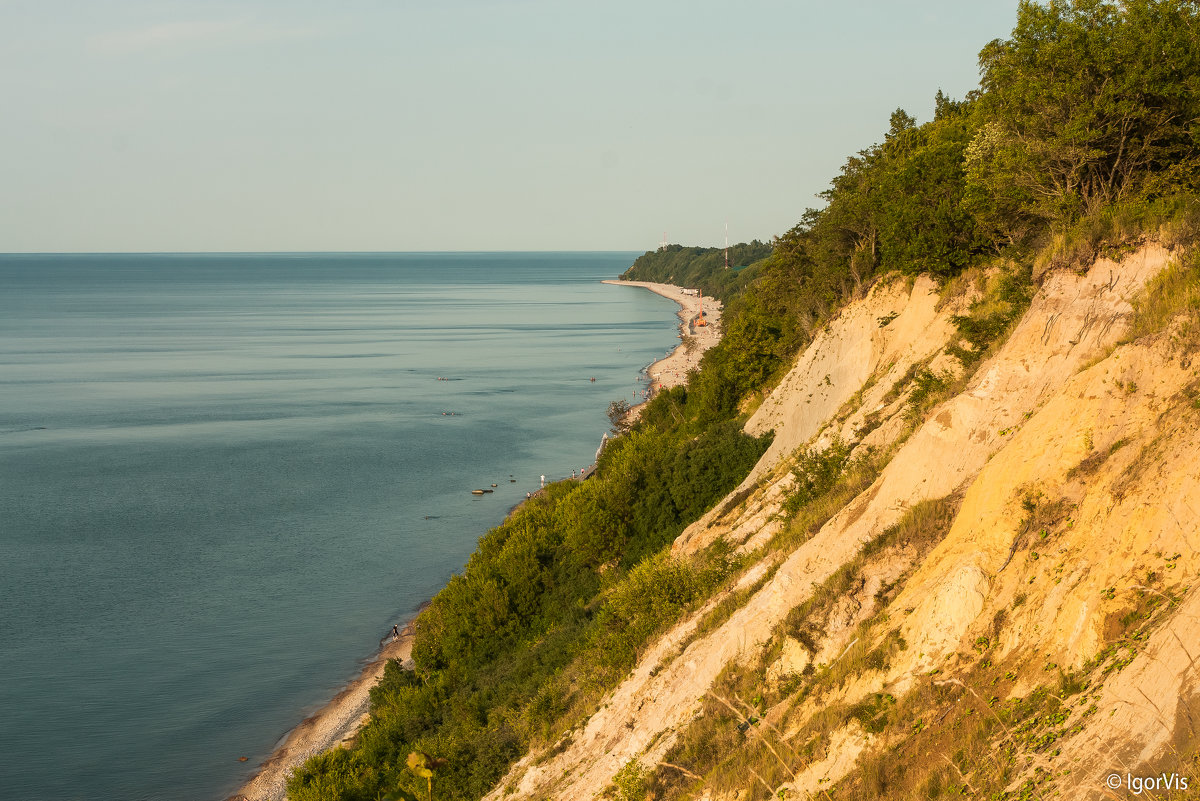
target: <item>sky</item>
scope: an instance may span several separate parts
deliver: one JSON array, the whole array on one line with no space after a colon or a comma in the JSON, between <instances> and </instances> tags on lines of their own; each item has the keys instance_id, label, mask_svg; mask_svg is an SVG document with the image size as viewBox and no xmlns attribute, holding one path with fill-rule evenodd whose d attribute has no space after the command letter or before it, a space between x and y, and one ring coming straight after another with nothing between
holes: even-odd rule
<instances>
[{"instance_id":1,"label":"sky","mask_svg":"<svg viewBox=\"0 0 1200 801\"><path fill-rule=\"evenodd\" d=\"M0 252L649 250L666 239L688 245L720 246L727 223L731 241L768 240L793 226L851 154L881 140L896 107L928 121L938 89L957 99L978 86L977 52L992 39L1007 37L1015 22L1017 0L639 0L339 0L206 0L0 0Z\"/></svg>"}]
</instances>

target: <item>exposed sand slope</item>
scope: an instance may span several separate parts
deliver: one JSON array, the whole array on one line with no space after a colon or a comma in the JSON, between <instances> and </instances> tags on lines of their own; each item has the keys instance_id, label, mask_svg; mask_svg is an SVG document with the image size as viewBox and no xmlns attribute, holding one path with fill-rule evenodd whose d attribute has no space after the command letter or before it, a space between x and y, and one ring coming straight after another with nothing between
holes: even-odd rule
<instances>
[{"instance_id":1,"label":"exposed sand slope","mask_svg":"<svg viewBox=\"0 0 1200 801\"><path fill-rule=\"evenodd\" d=\"M517 797L591 798L603 790L617 770L632 758L651 765L662 757L698 709L699 700L725 665L759 649L787 613L810 595L813 588L856 554L863 543L899 519L905 509L920 500L938 498L969 485L991 457L1014 441L1011 434L1055 396L1083 364L1102 355L1119 337L1130 309L1128 301L1168 260L1164 249L1148 246L1118 264L1101 260L1085 276L1065 271L1050 275L1007 344L979 370L964 393L946 402L906 441L874 484L787 557L772 579L722 625L696 641L668 665L658 666L664 648L653 647L629 678L608 697L606 703L556 756L523 759L499 786L517 785ZM816 342L797 362L807 378L793 382L791 404L800 396L817 395L814 377L831 388L821 400L826 418L800 410L789 418L794 443L803 443L802 432L816 433L841 402L858 390L871 372L850 364L834 370L840 345L826 338ZM941 640L949 647L957 629L970 625L982 608L987 579L983 568L976 566L949 577L943 570L920 580L945 582L940 607L930 607L930 616L956 610ZM856 346L840 352L840 359L870 359L866 335L878 314L872 310L848 313L847 331L858 331ZM940 348L932 341L917 351ZM501 798L502 789L488 797Z\"/></svg>"},{"instance_id":2,"label":"exposed sand slope","mask_svg":"<svg viewBox=\"0 0 1200 801\"><path fill-rule=\"evenodd\" d=\"M1073 506L1071 530L1038 547L1062 565L1065 579L1041 611L1030 601L1024 614L1038 622L1052 661L1077 667L1097 651L1107 605L1099 602L1100 592L1110 586L1130 586L1139 570L1151 568L1153 551L1200 553L1200 471L1196 471L1200 434L1193 429L1175 431L1171 421L1159 419L1194 374L1166 357L1162 347L1126 346L1072 379L1023 426L972 483L952 530L918 570L896 602L918 608L904 629L911 632L926 668L959 645L967 626L919 614L924 607L962 607L941 602L940 595L970 573L984 597L1016 594L1017 582L1029 582L1031 566L1014 566L1008 558L1027 512L1021 502L1028 496L1043 504L1062 497ZM1105 460L1085 484L1070 473L1089 456ZM1121 479L1122 473L1152 449L1160 443L1147 470ZM1037 545L1035 538L1027 537L1020 544ZM1125 390L1132 381L1136 391ZM1161 444L1169 436L1170 448Z\"/></svg>"},{"instance_id":3,"label":"exposed sand slope","mask_svg":"<svg viewBox=\"0 0 1200 801\"><path fill-rule=\"evenodd\" d=\"M945 348L954 332L949 318L965 312L969 296L938 310L935 283L922 276L909 288L903 279L876 284L864 299L850 305L813 339L791 370L747 422L746 432L757 436L774 429L772 445L732 495L755 485L780 467L785 459L824 429L824 446L831 435L853 442L868 413L883 411L883 397L914 364L927 360ZM687 528L672 546L675 553L688 553L704 548L719 535L752 547L770 537L779 525L772 520L790 483L785 471L771 478L771 490L751 500L749 508L729 515L721 504ZM837 425L830 425L838 411L860 391L862 403ZM886 426L866 442L873 445L898 433L895 427Z\"/></svg>"},{"instance_id":4,"label":"exposed sand slope","mask_svg":"<svg viewBox=\"0 0 1200 801\"><path fill-rule=\"evenodd\" d=\"M746 423L746 432L757 436L774 429L776 437L747 481L756 480L764 471L805 443L882 367L882 374L876 384L881 394L913 364L944 348L954 330L949 318L964 311L956 306L937 310L936 284L922 275L909 290L903 280L875 285L864 300L853 304L816 335L811 345L801 354L795 366Z\"/></svg>"},{"instance_id":5,"label":"exposed sand slope","mask_svg":"<svg viewBox=\"0 0 1200 801\"><path fill-rule=\"evenodd\" d=\"M1169 335L1122 347L1070 379L1020 428L971 483L949 534L928 556L883 613L896 622L908 648L895 655L887 674L868 674L842 692L839 700L853 702L875 691L902 697L934 672L953 683L985 656L975 647L981 637L996 643L986 657L1020 675L1011 696L1022 696L1048 681L1046 664L1085 671L1142 592L1183 597L1159 629L1151 629L1139 652L1088 699L1075 703L1054 750L1037 756L1014 781L1014 787L1042 770L1057 778L1056 788L1065 798L1105 798L1100 789L1110 774L1144 776L1178 768L1179 745L1195 741L1194 721L1200 719L1200 646L1195 645L1200 616L1200 593L1186 590L1200 575L1200 414L1193 396L1200 391L1200 374L1188 356L1178 357ZM864 750L860 743L839 735L831 739L819 777L807 770L786 788L803 796L847 775ZM1027 526L1026 499L1055 510L1039 532Z\"/></svg>"},{"instance_id":6,"label":"exposed sand slope","mask_svg":"<svg viewBox=\"0 0 1200 801\"><path fill-rule=\"evenodd\" d=\"M1018 592L1025 598L1003 630L995 659L1033 659L1079 669L1102 648L1108 628L1127 611L1152 574L1164 583L1152 591L1163 592L1195 580L1200 562L1200 413L1181 391L1199 379L1189 360L1175 359L1169 338L1123 347L1067 383L988 464L969 490L950 534L922 565L892 606L913 609L901 628L910 646L895 667L894 679L970 658L972 641L985 633L998 610L1011 608ZM1092 798L1108 774L1154 763L1170 745L1182 720L1199 713L1196 633L1200 620L1200 596L1192 593L1131 665L1108 682L1096 703L1100 713L1080 720L1084 730L1062 747L1061 768L1073 768L1059 784L1076 798ZM1066 526L1049 526L1048 536L1022 531L1024 498L1034 496L1044 505L1063 498L1070 518Z\"/></svg>"}]
</instances>

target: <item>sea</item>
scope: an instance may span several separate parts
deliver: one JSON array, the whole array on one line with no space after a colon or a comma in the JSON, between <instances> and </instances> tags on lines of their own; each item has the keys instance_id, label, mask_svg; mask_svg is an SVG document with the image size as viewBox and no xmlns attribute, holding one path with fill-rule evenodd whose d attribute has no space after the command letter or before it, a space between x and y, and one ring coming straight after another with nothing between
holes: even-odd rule
<instances>
[{"instance_id":1,"label":"sea","mask_svg":"<svg viewBox=\"0 0 1200 801\"><path fill-rule=\"evenodd\" d=\"M677 344L676 304L643 290L600 284L626 270L637 253L533 253L0 255L0 797L26 800L219 801L236 791L287 732L357 675L394 623L402 625L464 564L480 537L545 480L560 480L593 463L613 399L637 400L644 368Z\"/></svg>"}]
</instances>

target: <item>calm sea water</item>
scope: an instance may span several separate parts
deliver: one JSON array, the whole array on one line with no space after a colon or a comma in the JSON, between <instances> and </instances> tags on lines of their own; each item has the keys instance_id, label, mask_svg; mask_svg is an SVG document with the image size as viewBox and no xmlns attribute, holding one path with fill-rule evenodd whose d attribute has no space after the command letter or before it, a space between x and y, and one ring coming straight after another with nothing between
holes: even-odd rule
<instances>
[{"instance_id":1,"label":"calm sea water","mask_svg":"<svg viewBox=\"0 0 1200 801\"><path fill-rule=\"evenodd\" d=\"M626 268L635 254L507 254L0 256L0 797L26 799L220 799L232 793L285 732L355 675L394 622L402 623L462 565L479 538L546 475L557 479L592 461L613 398L632 398L639 370L675 344L675 304L641 290L600 285ZM494 484L496 493L479 497L468 491Z\"/></svg>"}]
</instances>

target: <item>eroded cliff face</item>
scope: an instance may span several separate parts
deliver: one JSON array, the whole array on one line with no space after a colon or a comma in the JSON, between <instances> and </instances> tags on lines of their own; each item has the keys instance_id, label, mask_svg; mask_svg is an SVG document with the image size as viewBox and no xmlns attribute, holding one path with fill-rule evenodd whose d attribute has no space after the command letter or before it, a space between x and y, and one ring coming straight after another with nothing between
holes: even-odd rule
<instances>
[{"instance_id":1,"label":"eroded cliff face","mask_svg":"<svg viewBox=\"0 0 1200 801\"><path fill-rule=\"evenodd\" d=\"M899 397L885 401L892 387L916 365L928 362L934 367L944 366L947 357L937 360L955 332L950 318L965 311L972 294L965 295L956 302L941 304L933 281L923 276L910 286L903 280L876 284L864 299L849 306L827 328L819 332L791 370L746 423L746 433L756 436L775 431L771 447L729 499L735 499L760 486L765 492L749 493L750 504L731 515L728 501L718 505L678 537L672 548L676 554L692 553L712 543L719 536L754 547L769 540L779 530L778 509L791 484L787 459L799 448L830 443L835 437L869 446L883 444L898 435L897 415L905 400ZM880 415L891 423L862 436L868 414Z\"/></svg>"},{"instance_id":2,"label":"eroded cliff face","mask_svg":"<svg viewBox=\"0 0 1200 801\"><path fill-rule=\"evenodd\" d=\"M736 587L661 637L595 714L548 752L526 756L489 797L589 799L603 794L629 762L666 775L659 790L673 797L748 798L817 796L836 786L844 797L893 797L918 780L976 795L986 788L1037 797L1103 798L1107 776L1191 771L1200 717L1200 601L1190 588L1200 566L1200 358L1193 364L1194 339L1172 329L1120 346L1137 292L1172 259L1168 250L1149 244L1117 263L1101 259L1086 272L1049 273L1008 340L951 396L914 418L906 383L918 366L938 372L958 363L944 354L957 337L951 320L972 298L941 304L931 281L882 285L844 311L812 344L746 426L752 434L775 429L775 443L742 486L681 535L673 551L685 555L724 537L755 559ZM791 470L796 450L821 449L838 439L878 465L847 503L800 532L780 512L795 480ZM742 734L721 739L715 763L679 764L714 727L710 717L726 708ZM736 592L740 604L717 625L709 612ZM762 687L755 699L738 694L745 687Z\"/></svg>"}]
</instances>

